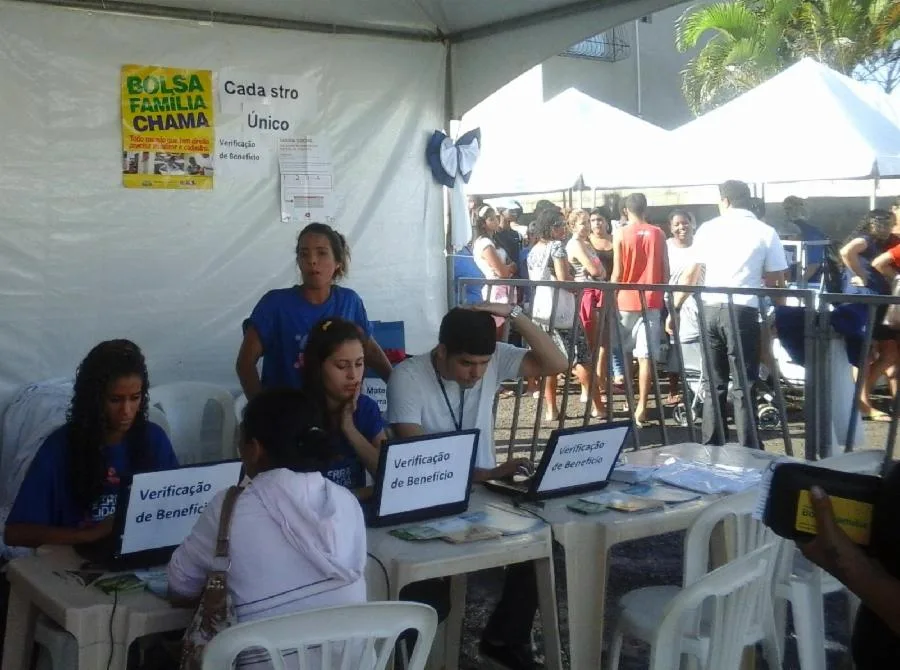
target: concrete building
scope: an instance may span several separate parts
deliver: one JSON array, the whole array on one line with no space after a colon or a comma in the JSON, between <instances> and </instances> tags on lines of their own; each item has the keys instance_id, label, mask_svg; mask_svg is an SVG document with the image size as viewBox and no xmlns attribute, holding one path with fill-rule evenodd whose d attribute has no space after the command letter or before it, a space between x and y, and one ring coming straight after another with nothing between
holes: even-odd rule
<instances>
[{"instance_id":1,"label":"concrete building","mask_svg":"<svg viewBox=\"0 0 900 670\"><path fill-rule=\"evenodd\" d=\"M681 73L693 54L678 52L675 47L675 22L693 3L685 3L647 16L637 21L624 24L570 50L584 55L580 58L567 55L554 57L541 64L543 95L546 101L569 87L574 87L591 96L667 129L673 129L694 118L683 97L681 90Z\"/></svg>"}]
</instances>

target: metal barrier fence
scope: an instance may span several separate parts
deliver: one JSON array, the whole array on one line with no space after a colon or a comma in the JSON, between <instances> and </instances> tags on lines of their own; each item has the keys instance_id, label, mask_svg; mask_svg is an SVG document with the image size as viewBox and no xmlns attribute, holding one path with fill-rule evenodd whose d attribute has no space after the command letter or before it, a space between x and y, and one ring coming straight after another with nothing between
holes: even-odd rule
<instances>
[{"instance_id":1,"label":"metal barrier fence","mask_svg":"<svg viewBox=\"0 0 900 670\"><path fill-rule=\"evenodd\" d=\"M760 358L770 370L768 390L748 371L742 338L732 336L733 351L728 354L733 387L730 396L742 398L747 446L762 446L755 394L764 394L769 428L778 424L784 453L794 456L794 445L785 398L785 381L772 350L763 345L772 339L765 306L769 304L792 306L800 309L792 329L802 330L802 358L803 362L802 405L804 450L800 455L811 461L830 454L835 446L851 450L855 447L856 403L862 383L861 375L852 398L834 398L833 362L840 360L830 316L836 305L859 305L868 310L868 322L862 342L862 361L871 349L872 331L878 306L900 303L898 297L822 294L810 289L741 289L722 287L541 281L458 279L457 284L458 304L465 304L466 286L503 285L531 292L542 286L554 288L552 311L545 323L554 323L562 289L576 295L576 310L568 329L558 329L567 343L568 363L557 427L563 427L569 403L569 381L578 363L574 346L580 329L586 331L577 309L586 290L598 291L603 305L594 311L589 345L588 386L593 393L599 373L603 377L606 400L606 420L614 418L612 350L626 338L616 297L623 290L639 292L642 324L648 343L656 335L648 317L648 292L663 293L665 306L671 314L675 293L689 294L696 302L699 337L696 343L682 343L679 320L675 319L669 362L679 375L683 407L678 408L688 441L700 441L695 424L696 395L701 395L703 412L713 412L714 434L727 437L727 422L719 404L708 390L714 355L721 356L721 341L709 341L709 306L703 308L703 296L720 295L726 330L740 333L738 314L742 297L754 297L762 302ZM654 346L650 346L651 397L659 414L659 443L672 444L660 379L660 359ZM512 456L519 432L523 430L522 383L520 379L514 403L506 453ZM529 454L534 459L540 435L546 377L539 380L539 396L530 430ZM836 438L832 415L835 404L849 401L853 408L844 434ZM624 393L629 416L634 416L636 405L631 367L625 366ZM892 456L900 407L900 393L893 399L892 421L888 431L886 453ZM695 360L686 366L685 344L694 344L695 353L699 353L699 371ZM580 418L582 426L590 423L592 402L590 395ZM640 447L647 433L633 431L633 449ZM606 350L604 366L597 367L601 346ZM526 303L526 312L531 316L532 308ZM801 390L796 386L789 389L795 394ZM850 376L849 360L844 368Z\"/></svg>"}]
</instances>

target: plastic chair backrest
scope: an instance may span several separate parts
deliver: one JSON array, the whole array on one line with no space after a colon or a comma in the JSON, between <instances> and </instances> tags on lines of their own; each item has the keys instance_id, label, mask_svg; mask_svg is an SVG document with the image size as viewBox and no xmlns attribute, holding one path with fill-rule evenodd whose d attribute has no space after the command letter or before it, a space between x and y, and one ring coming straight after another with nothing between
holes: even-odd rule
<instances>
[{"instance_id":1,"label":"plastic chair backrest","mask_svg":"<svg viewBox=\"0 0 900 670\"><path fill-rule=\"evenodd\" d=\"M758 492L754 489L726 497L713 503L698 516L688 530L685 542L684 561L684 586L688 587L708 573L710 561L710 545L713 531L719 524L723 524L725 546L730 550L729 560L742 556L763 545L774 541L778 537L760 521L755 520L751 516L756 504Z\"/></svg>"},{"instance_id":2,"label":"plastic chair backrest","mask_svg":"<svg viewBox=\"0 0 900 670\"><path fill-rule=\"evenodd\" d=\"M236 625L221 632L208 645L203 658L203 670L219 670L230 667L241 652L250 648L260 648L268 652L273 670L284 670L283 652L297 650L299 663L291 663L290 667L314 670L384 670L400 634L411 629L419 634L408 665L409 670L420 670L424 668L436 632L437 616L434 608L418 603L378 602L308 611Z\"/></svg>"},{"instance_id":3,"label":"plastic chair backrest","mask_svg":"<svg viewBox=\"0 0 900 670\"><path fill-rule=\"evenodd\" d=\"M886 451L882 449L868 450L869 449L838 454L818 461L814 465L848 473L867 474L880 474Z\"/></svg>"},{"instance_id":4,"label":"plastic chair backrest","mask_svg":"<svg viewBox=\"0 0 900 670\"><path fill-rule=\"evenodd\" d=\"M228 390L217 385L200 382L176 382L150 388L150 404L162 410L170 426L170 437L180 464L200 463L235 458L234 438L236 424L234 410L234 398Z\"/></svg>"},{"instance_id":5,"label":"plastic chair backrest","mask_svg":"<svg viewBox=\"0 0 900 670\"><path fill-rule=\"evenodd\" d=\"M772 568L780 549L778 542L771 542L711 572L679 593L668 605L652 646L650 670L677 670L680 666L681 647L679 643L684 632L683 617L698 609L708 600L712 603L709 634L709 650L703 670L739 670L741 663L747 630L759 619L772 616L771 581Z\"/></svg>"}]
</instances>

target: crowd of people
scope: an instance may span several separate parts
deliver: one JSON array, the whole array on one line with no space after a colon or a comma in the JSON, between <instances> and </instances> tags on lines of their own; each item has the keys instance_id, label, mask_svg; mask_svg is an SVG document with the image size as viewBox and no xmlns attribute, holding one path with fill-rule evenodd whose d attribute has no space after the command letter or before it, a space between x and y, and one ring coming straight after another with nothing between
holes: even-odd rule
<instances>
[{"instance_id":1,"label":"crowd of people","mask_svg":"<svg viewBox=\"0 0 900 670\"><path fill-rule=\"evenodd\" d=\"M744 376L747 389L768 376L773 366L771 319L765 318L774 301L745 294L733 297L738 333L732 334L727 294L704 293L700 302L692 293L675 294L670 305L660 291L618 290L615 297L619 324L613 322L604 283L702 285L741 289L819 286L830 292L891 295L891 283L900 268L899 201L889 210L872 210L846 242L834 248L820 228L810 223L805 201L790 195L782 204L788 238L805 244L786 247L775 228L765 222L766 206L743 182L731 181L721 185L720 216L699 227L692 212L676 208L669 213L666 227L649 223L646 196L637 192L621 200L617 219L609 207L565 210L548 201L538 201L528 226L517 225L523 214L518 201L501 201L496 208L470 197L470 210L476 235L471 253L487 279L569 280L588 284L580 293L577 316L564 323L539 318L574 364L573 371L582 387L581 402L591 402L591 417L607 416L607 376L613 375L612 388L621 393L626 387L626 372L636 371L633 419L639 426L647 421L655 365L668 376L667 394L658 405L675 406L685 401L680 376L682 366L711 380L710 396L719 403L724 420L731 405L740 443L750 445L753 440L747 422L756 420L754 397L744 399L737 377ZM890 415L873 407L870 397L874 384L886 375L893 395L896 391L900 332L884 324L885 307L875 314L874 343L863 371L865 380L859 402L862 418L889 422ZM531 306L536 317L540 306L529 292L495 284L483 291L484 300ZM553 423L559 420L557 379L547 379L543 391L544 421ZM723 443L723 426L715 427L715 412L701 409L705 443ZM699 312L702 307L712 369L704 371ZM566 296L557 296L557 310L568 317ZM733 366L740 350L746 365L740 376ZM532 380L525 389L537 398L536 381Z\"/></svg>"},{"instance_id":2,"label":"crowd of people","mask_svg":"<svg viewBox=\"0 0 900 670\"><path fill-rule=\"evenodd\" d=\"M757 379L762 339L759 302L755 296L734 296L738 331L733 330L722 295L675 292L667 315L662 290L622 290L612 299L602 283L701 285L741 288L784 285L789 267L777 233L755 215L748 185L729 181L720 187L720 216L697 228L691 214L677 209L669 215L670 238L648 220L647 199L639 192L626 197L616 221L608 208L566 212L544 201L522 237L515 209L498 210L479 202L473 210L475 259L486 277L572 280L585 284L579 305L571 300L572 321L568 332L549 317L543 325L530 318L521 304L540 301L539 295L500 286L484 290L485 304L450 310L442 320L435 348L393 366L375 340L362 297L338 283L349 271L350 251L342 235L327 225L312 223L300 232L295 250L301 283L264 294L245 322L235 369L248 403L242 417L239 450L249 481L235 500L231 527L229 585L239 622L365 599L366 537L364 519L381 448L390 435L401 438L479 428L475 482L534 470L528 458L498 463L493 443L494 397L508 380L547 378L548 419L557 419L556 378L570 369L570 359L595 416L604 414L606 358L621 359L621 375L631 374L631 358L637 358L638 382L635 422L646 421L652 371L666 330L688 345L700 338L700 310L711 352L710 393L724 415L729 383L742 350L749 382ZM78 367L68 420L43 443L31 463L5 526L5 543L11 546L90 545L110 538L120 482L132 473L175 467L177 460L165 432L147 419L150 379L140 347L128 340L110 340L95 346ZM507 567L501 599L481 636L480 654L511 670L540 668L532 642L532 627L538 604L534 569L529 563ZM892 212L874 210L841 250L848 290L884 294L900 263L900 199ZM195 603L214 564L217 531L227 496L223 491L207 506L192 531L172 557L168 571L171 595L178 603ZM410 585L400 596L432 604L443 618L449 609L449 584L442 579ZM867 378L897 366L897 333L880 331ZM387 416L362 392L365 369L375 370L389 384ZM735 421L741 443L752 446L747 424L749 402L735 389ZM704 413L703 438L707 444L723 444L726 438L709 413ZM269 667L267 660L252 652L241 659L241 667ZM497 341L508 326L521 347ZM599 346L599 367L591 375L592 346ZM605 325L614 313L620 322L614 330ZM265 571L258 569L262 547L267 557ZM563 301L548 288L557 310Z\"/></svg>"}]
</instances>

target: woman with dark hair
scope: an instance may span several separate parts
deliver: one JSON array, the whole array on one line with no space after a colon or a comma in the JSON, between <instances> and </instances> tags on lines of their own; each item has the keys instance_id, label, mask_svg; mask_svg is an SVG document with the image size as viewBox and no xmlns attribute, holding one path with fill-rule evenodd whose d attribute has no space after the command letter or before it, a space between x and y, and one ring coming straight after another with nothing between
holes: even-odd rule
<instances>
[{"instance_id":1,"label":"woman with dark hair","mask_svg":"<svg viewBox=\"0 0 900 670\"><path fill-rule=\"evenodd\" d=\"M177 460L167 436L161 428L147 420L149 382L145 360L138 346L126 339L101 342L89 352L76 371L73 397L65 424L47 438L32 461L7 520L4 542L10 546L37 547L43 545L79 545L101 540L111 533L120 479L138 472L177 467Z\"/></svg>"},{"instance_id":2,"label":"woman with dark hair","mask_svg":"<svg viewBox=\"0 0 900 670\"><path fill-rule=\"evenodd\" d=\"M329 463L323 473L328 479L360 494L366 486L366 472L374 476L378 468L379 450L385 439L384 422L377 401L361 393L365 370L364 355L364 339L357 325L335 317L318 323L310 333L305 355L305 388L311 398L321 405L326 430L333 443L336 459Z\"/></svg>"},{"instance_id":3,"label":"woman with dark hair","mask_svg":"<svg viewBox=\"0 0 900 670\"><path fill-rule=\"evenodd\" d=\"M899 243L894 215L886 210L875 209L869 212L839 251L844 264L844 293L863 295L890 295L890 286L886 278L872 266L873 261L884 252ZM882 324L887 306L879 306L876 310L872 337L873 341L869 361L864 362L861 373L865 378L858 403L862 419L878 421L891 421L889 415L872 407L870 395L875 383L885 373L894 372L888 376L892 396L897 393L896 365L900 359L898 348L898 333Z\"/></svg>"},{"instance_id":4,"label":"woman with dark hair","mask_svg":"<svg viewBox=\"0 0 900 670\"><path fill-rule=\"evenodd\" d=\"M366 535L362 509L351 492L326 479L321 473L334 458L333 444L322 425L319 410L304 391L289 389L264 390L248 401L241 425L240 455L250 482L236 498L230 523L228 587L239 623L319 608L365 602ZM173 600L192 601L200 596L210 572L216 569L215 555L220 518L227 491L222 491L210 502L183 543L175 550L168 567L168 582ZM252 649L240 655L237 665L242 668L271 668L266 652Z\"/></svg>"},{"instance_id":5,"label":"woman with dark hair","mask_svg":"<svg viewBox=\"0 0 900 670\"><path fill-rule=\"evenodd\" d=\"M528 271L530 281L573 281L562 239L566 236L567 223L560 210L547 210L541 211L536 221L536 235L538 239L528 256ZM552 338L564 354L570 354L574 364L573 370L583 389L590 389L590 374L587 367L590 363L591 358L582 324L577 317L573 322L574 332L550 328ZM559 412L556 400L556 377L547 377L544 388L545 408L544 421L550 423L559 421ZM593 404L591 415L595 417L601 416L606 411L599 392L591 393Z\"/></svg>"},{"instance_id":6,"label":"woman with dark hair","mask_svg":"<svg viewBox=\"0 0 900 670\"><path fill-rule=\"evenodd\" d=\"M326 224L312 222L300 232L295 251L297 264L301 273L302 283L289 288L271 290L261 298L244 324L244 337L236 360L236 371L246 398L251 398L264 388L301 388L303 383L304 352L309 332L316 323L330 317L344 318L358 325L364 333L366 364L386 380L390 377L391 364L372 335L373 330L360 296L352 290L335 284L349 271L350 251L344 236ZM257 371L257 363L261 357L263 362L261 379Z\"/></svg>"}]
</instances>

